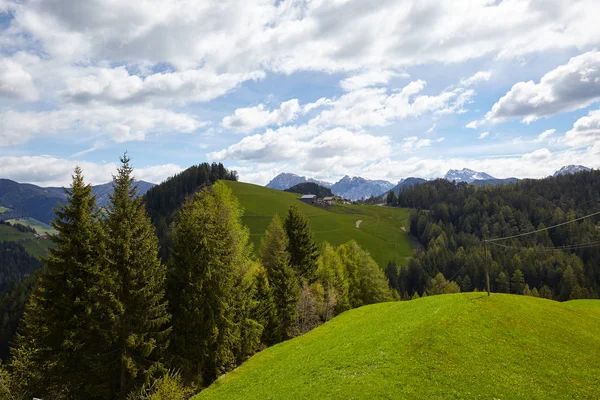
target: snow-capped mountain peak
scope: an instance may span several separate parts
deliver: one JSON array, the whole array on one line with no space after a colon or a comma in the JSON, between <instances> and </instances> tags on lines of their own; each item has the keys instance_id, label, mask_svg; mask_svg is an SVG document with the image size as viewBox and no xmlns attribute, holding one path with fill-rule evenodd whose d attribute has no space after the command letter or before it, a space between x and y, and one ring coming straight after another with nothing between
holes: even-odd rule
<instances>
[{"instance_id":1,"label":"snow-capped mountain peak","mask_svg":"<svg viewBox=\"0 0 600 400\"><path fill-rule=\"evenodd\" d=\"M591 169L581 165L567 165L569 166L564 166L554 173L553 176L560 176L564 175L577 173L579 172L590 171Z\"/></svg>"},{"instance_id":2,"label":"snow-capped mountain peak","mask_svg":"<svg viewBox=\"0 0 600 400\"><path fill-rule=\"evenodd\" d=\"M476 180L496 179L494 177L484 172L480 172L472 170L467 168L464 168L461 170L450 169L443 178L449 181L464 182L470 183Z\"/></svg>"}]
</instances>

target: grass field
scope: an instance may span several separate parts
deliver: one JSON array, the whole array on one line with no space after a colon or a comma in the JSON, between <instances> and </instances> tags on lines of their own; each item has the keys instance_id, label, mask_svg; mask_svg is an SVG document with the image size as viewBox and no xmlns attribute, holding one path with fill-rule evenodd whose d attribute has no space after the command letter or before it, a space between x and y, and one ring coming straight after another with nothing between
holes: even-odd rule
<instances>
[{"instance_id":1,"label":"grass field","mask_svg":"<svg viewBox=\"0 0 600 400\"><path fill-rule=\"evenodd\" d=\"M239 199L245 210L243 221L250 229L252 241L256 249L273 215L277 213L284 219L290 205L297 205L309 219L317 240L321 242L326 241L338 245L353 239L357 241L361 247L370 252L373 257L383 268L391 259L403 264L412 253L410 240L407 235L401 228L408 227L409 210L394 208L374 206L338 205L326 209L306 204L298 200L298 195L246 183L225 181ZM355 227L358 220L362 220L359 228Z\"/></svg>"},{"instance_id":2,"label":"grass field","mask_svg":"<svg viewBox=\"0 0 600 400\"><path fill-rule=\"evenodd\" d=\"M0 206L0 214L4 213L8 211L11 211L11 209L3 206Z\"/></svg>"},{"instance_id":3,"label":"grass field","mask_svg":"<svg viewBox=\"0 0 600 400\"><path fill-rule=\"evenodd\" d=\"M47 249L53 245L49 239L36 239L34 234L29 232L21 232L14 228L6 225L0 225L0 241L11 241L20 243L26 250L30 254L38 259L45 255L47 251Z\"/></svg>"},{"instance_id":4,"label":"grass field","mask_svg":"<svg viewBox=\"0 0 600 400\"><path fill-rule=\"evenodd\" d=\"M531 297L500 294L463 293L428 297L412 301L377 304L349 311L305 335L267 349L251 358L239 368L223 376L194 399L343 399L595 399L600 395L600 300L579 300L562 303Z\"/></svg>"},{"instance_id":5,"label":"grass field","mask_svg":"<svg viewBox=\"0 0 600 400\"><path fill-rule=\"evenodd\" d=\"M28 226L35 229L39 234L53 234L57 232L53 227L49 225L32 218L20 218L18 219L12 219L7 222L13 223L17 223Z\"/></svg>"}]
</instances>

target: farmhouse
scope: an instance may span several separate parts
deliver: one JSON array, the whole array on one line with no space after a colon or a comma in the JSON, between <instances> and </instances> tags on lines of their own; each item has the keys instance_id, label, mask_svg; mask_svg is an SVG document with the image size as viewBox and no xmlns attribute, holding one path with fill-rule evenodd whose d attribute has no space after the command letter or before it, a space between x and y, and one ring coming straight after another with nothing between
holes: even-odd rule
<instances>
[{"instance_id":1,"label":"farmhouse","mask_svg":"<svg viewBox=\"0 0 600 400\"><path fill-rule=\"evenodd\" d=\"M306 194L308 195L303 195L303 196L298 199L308 204L313 204L316 202L317 198L317 196L312 194Z\"/></svg>"},{"instance_id":2,"label":"farmhouse","mask_svg":"<svg viewBox=\"0 0 600 400\"><path fill-rule=\"evenodd\" d=\"M333 205L334 203L334 197L332 196L327 196L329 197L324 197L323 200L324 203L329 205Z\"/></svg>"}]
</instances>

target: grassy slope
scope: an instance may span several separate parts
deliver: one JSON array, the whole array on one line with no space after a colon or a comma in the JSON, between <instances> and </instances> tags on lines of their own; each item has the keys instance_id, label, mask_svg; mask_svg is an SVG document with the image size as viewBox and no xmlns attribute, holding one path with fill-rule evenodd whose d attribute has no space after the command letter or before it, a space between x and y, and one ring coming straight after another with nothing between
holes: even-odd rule
<instances>
[{"instance_id":1,"label":"grassy slope","mask_svg":"<svg viewBox=\"0 0 600 400\"><path fill-rule=\"evenodd\" d=\"M428 297L408 302L383 303L351 310L303 336L270 348L254 356L238 369L222 377L194 399L341 398L405 398L414 399L461 398L504 399L596 398L600 392L600 301L594 300L561 303L533 297L493 294L490 298L480 292Z\"/></svg>"},{"instance_id":2,"label":"grassy slope","mask_svg":"<svg viewBox=\"0 0 600 400\"><path fill-rule=\"evenodd\" d=\"M400 228L405 225L408 229L409 211L403 209L372 206L340 205L334 206L327 210L300 202L297 194L289 193L246 183L224 181L232 189L245 209L243 221L251 229L251 239L257 248L273 215L277 213L284 219L290 205L294 204L298 206L304 214L308 216L318 242L327 241L333 244L342 244L354 238L364 249L370 252L373 257L380 265L385 266L390 259L401 263L412 254L410 240ZM360 228L356 228L356 220L362 220Z\"/></svg>"},{"instance_id":3,"label":"grassy slope","mask_svg":"<svg viewBox=\"0 0 600 400\"><path fill-rule=\"evenodd\" d=\"M7 222L14 223L18 223L35 229L40 234L53 234L57 231L51 226L47 224L41 222L33 218L20 218L18 219L12 219Z\"/></svg>"},{"instance_id":4,"label":"grassy slope","mask_svg":"<svg viewBox=\"0 0 600 400\"><path fill-rule=\"evenodd\" d=\"M35 238L34 234L29 232L21 232L14 228L4 225L0 225L0 241L12 241L20 243L26 250L30 254L38 259L45 255L49 247L53 245L49 239L39 239Z\"/></svg>"}]
</instances>

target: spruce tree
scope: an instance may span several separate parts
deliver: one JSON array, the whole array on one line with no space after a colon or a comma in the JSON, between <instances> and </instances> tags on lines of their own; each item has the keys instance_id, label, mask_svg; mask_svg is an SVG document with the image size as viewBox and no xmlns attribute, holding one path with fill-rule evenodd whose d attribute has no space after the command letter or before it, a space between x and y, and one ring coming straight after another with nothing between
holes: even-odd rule
<instances>
[{"instance_id":1,"label":"spruce tree","mask_svg":"<svg viewBox=\"0 0 600 400\"><path fill-rule=\"evenodd\" d=\"M266 344L271 345L276 343L275 332L276 332L277 316L272 287L269 281L267 272L265 268L262 264L258 264L255 270L255 280L253 297L255 301L252 314L254 319L263 326L261 341Z\"/></svg>"},{"instance_id":2,"label":"spruce tree","mask_svg":"<svg viewBox=\"0 0 600 400\"><path fill-rule=\"evenodd\" d=\"M239 297L236 291L244 289L236 287L241 270L249 263L248 230L240 223L243 211L231 190L223 182L216 182L211 189L206 188L185 204L176 219L173 234L173 245L169 264L168 281L169 304L173 315L172 322L173 328L170 352L174 358L174 362L181 370L185 380L201 385L208 385L221 374L235 366L235 352L239 345L240 331L236 324L236 309Z\"/></svg>"},{"instance_id":3,"label":"spruce tree","mask_svg":"<svg viewBox=\"0 0 600 400\"><path fill-rule=\"evenodd\" d=\"M116 396L123 398L128 393L164 370L160 361L168 345L170 329L168 323L170 318L165 297L165 285L166 269L161 263L158 257L159 249L158 240L152 225L140 198L136 194L132 168L129 163L130 159L125 154L121 159L121 165L114 179L114 192L111 196L105 225L107 234L107 251L109 267L116 276L117 289L115 295L120 304L119 312L114 328L116 335L112 351L115 356L114 362L117 366L111 376Z\"/></svg>"},{"instance_id":4,"label":"spruce tree","mask_svg":"<svg viewBox=\"0 0 600 400\"><path fill-rule=\"evenodd\" d=\"M306 280L310 283L314 282L317 276L317 270L318 266L317 261L319 254L318 246L315 241L314 236L307 219L296 206L290 206L285 222L285 229L288 239L287 250L290 256L290 264L295 271L298 277Z\"/></svg>"},{"instance_id":5,"label":"spruce tree","mask_svg":"<svg viewBox=\"0 0 600 400\"><path fill-rule=\"evenodd\" d=\"M276 310L277 322L274 337L276 342L288 339L293 336L293 326L296 318L297 306L299 299L299 287L296 275L289 262L290 256L287 250L289 247L287 236L279 216L275 214L266 232L261 244L260 253L262 263L266 269L270 284L273 292L273 296Z\"/></svg>"},{"instance_id":6,"label":"spruce tree","mask_svg":"<svg viewBox=\"0 0 600 400\"><path fill-rule=\"evenodd\" d=\"M511 283L511 289L512 293L517 294L523 294L525 286L525 283L523 274L521 270L520 269L516 269L513 274L512 276Z\"/></svg>"},{"instance_id":7,"label":"spruce tree","mask_svg":"<svg viewBox=\"0 0 600 400\"><path fill-rule=\"evenodd\" d=\"M76 167L70 190L66 190L67 201L56 210L56 217L51 224L58 233L51 238L55 246L49 250L40 278L27 306L15 346L12 350L12 369L21 391L30 397L57 398L110 398L109 370L110 360L106 352L111 342L111 324L117 304L112 297L114 278L106 268L103 257L105 237L96 212L96 203L90 186L85 184L81 169Z\"/></svg>"}]
</instances>

